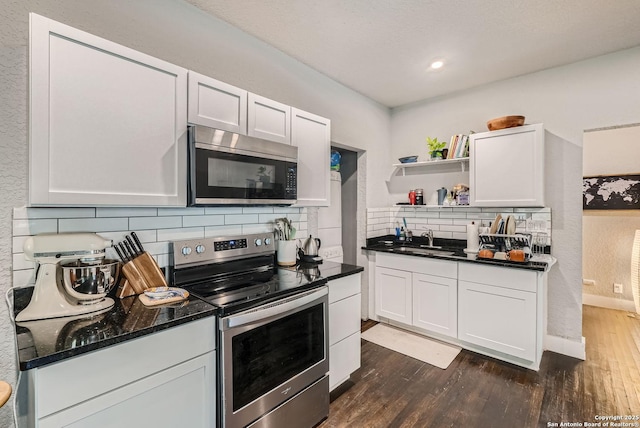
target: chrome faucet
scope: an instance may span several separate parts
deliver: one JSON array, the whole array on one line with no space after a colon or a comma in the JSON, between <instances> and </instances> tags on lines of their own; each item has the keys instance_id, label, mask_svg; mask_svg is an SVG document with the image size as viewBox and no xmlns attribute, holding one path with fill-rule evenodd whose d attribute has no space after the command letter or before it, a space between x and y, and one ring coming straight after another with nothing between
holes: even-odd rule
<instances>
[{"instance_id":1,"label":"chrome faucet","mask_svg":"<svg viewBox=\"0 0 640 428\"><path fill-rule=\"evenodd\" d=\"M428 239L428 246L433 247L433 233L432 229L428 229L427 231L423 232L422 231L421 237L427 237Z\"/></svg>"}]
</instances>

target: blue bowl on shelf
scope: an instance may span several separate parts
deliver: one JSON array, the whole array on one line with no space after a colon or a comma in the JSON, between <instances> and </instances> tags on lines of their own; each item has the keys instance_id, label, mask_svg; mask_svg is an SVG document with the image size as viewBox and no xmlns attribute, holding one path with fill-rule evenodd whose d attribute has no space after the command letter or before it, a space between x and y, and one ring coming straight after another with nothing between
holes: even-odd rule
<instances>
[{"instance_id":1,"label":"blue bowl on shelf","mask_svg":"<svg viewBox=\"0 0 640 428\"><path fill-rule=\"evenodd\" d=\"M417 161L418 156L409 156L400 158L399 157L399 161L402 163L413 163Z\"/></svg>"}]
</instances>

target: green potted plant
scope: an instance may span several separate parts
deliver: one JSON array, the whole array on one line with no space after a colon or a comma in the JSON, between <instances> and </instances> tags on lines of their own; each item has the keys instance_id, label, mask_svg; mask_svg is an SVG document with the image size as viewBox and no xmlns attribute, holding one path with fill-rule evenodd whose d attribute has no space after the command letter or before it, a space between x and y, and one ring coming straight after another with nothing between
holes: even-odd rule
<instances>
[{"instance_id":1,"label":"green potted plant","mask_svg":"<svg viewBox=\"0 0 640 428\"><path fill-rule=\"evenodd\" d=\"M433 138L429 137L426 137L427 144L429 148L429 152L431 159L439 159L443 158L442 150L446 147L446 142L442 141L438 141L437 137Z\"/></svg>"}]
</instances>

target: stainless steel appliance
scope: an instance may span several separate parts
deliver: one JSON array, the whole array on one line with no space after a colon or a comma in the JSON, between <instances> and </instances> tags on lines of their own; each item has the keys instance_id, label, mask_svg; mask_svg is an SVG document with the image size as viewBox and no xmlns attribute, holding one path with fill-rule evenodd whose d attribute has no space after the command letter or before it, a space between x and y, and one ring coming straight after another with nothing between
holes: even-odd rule
<instances>
[{"instance_id":1,"label":"stainless steel appliance","mask_svg":"<svg viewBox=\"0 0 640 428\"><path fill-rule=\"evenodd\" d=\"M105 296L115 286L119 272L120 262L105 259L105 248L110 247L112 242L93 233L68 233L64 234L45 234L28 237L24 245L25 259L39 262L34 291L29 305L16 316L16 322L23 322L44 319L74 316L105 311L113 307L115 301Z\"/></svg>"},{"instance_id":2,"label":"stainless steel appliance","mask_svg":"<svg viewBox=\"0 0 640 428\"><path fill-rule=\"evenodd\" d=\"M277 268L274 260L275 250L272 233L181 241L173 242L173 284L186 289L194 295L218 307L218 363L219 391L218 413L222 427L312 427L328 416L329 407L328 360L328 289L324 278L300 273L294 268Z\"/></svg>"},{"instance_id":3,"label":"stainless steel appliance","mask_svg":"<svg viewBox=\"0 0 640 428\"><path fill-rule=\"evenodd\" d=\"M189 126L189 205L290 205L296 202L297 194L297 147L197 125Z\"/></svg>"}]
</instances>

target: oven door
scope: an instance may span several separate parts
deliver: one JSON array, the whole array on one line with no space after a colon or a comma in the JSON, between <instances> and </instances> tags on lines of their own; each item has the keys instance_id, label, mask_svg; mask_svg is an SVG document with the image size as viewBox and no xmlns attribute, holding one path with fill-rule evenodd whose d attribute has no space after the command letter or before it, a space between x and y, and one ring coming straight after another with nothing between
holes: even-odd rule
<instances>
[{"instance_id":1,"label":"oven door","mask_svg":"<svg viewBox=\"0 0 640 428\"><path fill-rule=\"evenodd\" d=\"M220 357L222 388L221 416L224 427L244 427L260 418L287 401L296 400L302 404L312 402L314 408L296 410L307 413L320 412L318 422L328 415L328 382L323 393L326 398L326 409L318 408L320 403L308 399L300 399L297 395L326 375L329 369L328 356L328 290L325 286L320 288L224 318L220 319L221 343Z\"/></svg>"},{"instance_id":2,"label":"oven door","mask_svg":"<svg viewBox=\"0 0 640 428\"><path fill-rule=\"evenodd\" d=\"M249 205L290 205L296 202L297 192L297 147L227 132L194 126L190 132L190 152L189 156L190 172L189 183L190 205L215 205L232 204Z\"/></svg>"}]
</instances>

